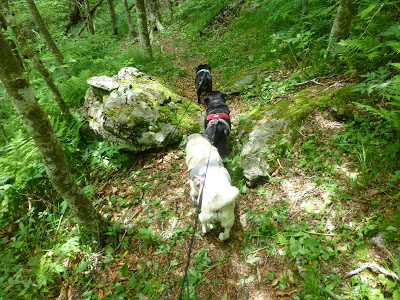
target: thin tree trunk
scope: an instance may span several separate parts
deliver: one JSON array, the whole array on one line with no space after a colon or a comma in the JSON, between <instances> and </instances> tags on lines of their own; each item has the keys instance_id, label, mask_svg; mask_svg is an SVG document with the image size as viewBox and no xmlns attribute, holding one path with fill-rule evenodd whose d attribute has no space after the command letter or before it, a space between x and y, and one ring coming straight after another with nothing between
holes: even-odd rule
<instances>
[{"instance_id":1,"label":"thin tree trunk","mask_svg":"<svg viewBox=\"0 0 400 300\"><path fill-rule=\"evenodd\" d=\"M0 14L5 17L8 24L10 24L18 43L21 47L26 56L33 62L36 68L40 73L53 94L62 114L64 118L69 115L69 111L67 106L64 101L58 88L55 84L40 58L36 55L29 45L26 39L24 34L20 31L20 27L16 23L15 19L12 15L3 4L4 0L3 0L1 4L1 9Z\"/></svg>"},{"instance_id":2,"label":"thin tree trunk","mask_svg":"<svg viewBox=\"0 0 400 300\"><path fill-rule=\"evenodd\" d=\"M83 0L69 0L69 13L68 17L69 19L67 25L65 26L66 30L65 34L66 33L67 34L70 29L73 25L75 25L80 21L82 20L81 7ZM72 10L72 2L75 2L74 8Z\"/></svg>"},{"instance_id":3,"label":"thin tree trunk","mask_svg":"<svg viewBox=\"0 0 400 300\"><path fill-rule=\"evenodd\" d=\"M343 39L347 39L349 36L350 26L352 18L353 8L353 3L352 5L353 0L340 0L339 5L337 9L337 14L333 25L331 31L328 43L328 50L332 49L335 43Z\"/></svg>"},{"instance_id":4,"label":"thin tree trunk","mask_svg":"<svg viewBox=\"0 0 400 300\"><path fill-rule=\"evenodd\" d=\"M302 14L304 17L307 13L307 0L302 0Z\"/></svg>"},{"instance_id":5,"label":"thin tree trunk","mask_svg":"<svg viewBox=\"0 0 400 300\"><path fill-rule=\"evenodd\" d=\"M132 37L135 38L137 37L137 33L132 22L132 21L127 0L122 0L124 8L125 17L126 17L129 29L129 32Z\"/></svg>"},{"instance_id":6,"label":"thin tree trunk","mask_svg":"<svg viewBox=\"0 0 400 300\"><path fill-rule=\"evenodd\" d=\"M90 9L90 16L94 16L92 15L96 12L95 11L98 7L103 1L104 0L100 0L92 7L94 8ZM80 36L84 30L87 25L87 18L79 31L77 35Z\"/></svg>"},{"instance_id":7,"label":"thin tree trunk","mask_svg":"<svg viewBox=\"0 0 400 300\"><path fill-rule=\"evenodd\" d=\"M117 21L116 16L114 5L114 0L107 0L108 8L110 16L112 26L113 30L113 35L118 35Z\"/></svg>"},{"instance_id":8,"label":"thin tree trunk","mask_svg":"<svg viewBox=\"0 0 400 300\"><path fill-rule=\"evenodd\" d=\"M92 15L90 11L90 9L89 0L84 0L86 15L86 22L88 26L90 35L94 35L95 33L94 28L92 20Z\"/></svg>"},{"instance_id":9,"label":"thin tree trunk","mask_svg":"<svg viewBox=\"0 0 400 300\"><path fill-rule=\"evenodd\" d=\"M158 6L156 0L146 0L146 6L148 14L150 26L150 31L156 30L161 31L165 30L164 29L164 28L160 21L160 14L158 8Z\"/></svg>"},{"instance_id":10,"label":"thin tree trunk","mask_svg":"<svg viewBox=\"0 0 400 300\"><path fill-rule=\"evenodd\" d=\"M138 28L139 38L142 50L143 55L146 60L150 60L153 58L151 45L149 36L149 32L147 26L147 22L145 6L144 0L135 0L136 13L137 17Z\"/></svg>"},{"instance_id":11,"label":"thin tree trunk","mask_svg":"<svg viewBox=\"0 0 400 300\"><path fill-rule=\"evenodd\" d=\"M57 60L60 65L64 64L63 63L64 58L61 52L58 48L53 39L47 27L36 6L33 0L26 0L27 5L32 17L34 21L37 25L51 53L55 55Z\"/></svg>"},{"instance_id":12,"label":"thin tree trunk","mask_svg":"<svg viewBox=\"0 0 400 300\"><path fill-rule=\"evenodd\" d=\"M3 137L7 145L9 144L9 141L6 134L4 127L2 123L0 123L0 130Z\"/></svg>"},{"instance_id":13,"label":"thin tree trunk","mask_svg":"<svg viewBox=\"0 0 400 300\"><path fill-rule=\"evenodd\" d=\"M15 42L11 39L7 39L8 42L12 50L18 61L23 69L25 69L27 68L24 60L22 59L17 50L17 46ZM0 12L0 27L5 31L7 30L8 26L8 24L6 20ZM8 10L8 1L4 0L0 0L0 5L5 6Z\"/></svg>"},{"instance_id":14,"label":"thin tree trunk","mask_svg":"<svg viewBox=\"0 0 400 300\"><path fill-rule=\"evenodd\" d=\"M77 185L68 167L62 147L51 125L47 116L41 108L27 79L12 52L2 32L0 30L0 79L3 83L10 97L13 104L38 148L44 163L48 177L51 182L57 191L68 204L73 214L81 225L91 234L101 242L105 242L109 241L106 234L109 221L102 216L94 207L88 198Z\"/></svg>"},{"instance_id":15,"label":"thin tree trunk","mask_svg":"<svg viewBox=\"0 0 400 300\"><path fill-rule=\"evenodd\" d=\"M172 1L170 0L166 0L166 4L167 8L171 13L172 11L172 6L173 8Z\"/></svg>"}]
</instances>

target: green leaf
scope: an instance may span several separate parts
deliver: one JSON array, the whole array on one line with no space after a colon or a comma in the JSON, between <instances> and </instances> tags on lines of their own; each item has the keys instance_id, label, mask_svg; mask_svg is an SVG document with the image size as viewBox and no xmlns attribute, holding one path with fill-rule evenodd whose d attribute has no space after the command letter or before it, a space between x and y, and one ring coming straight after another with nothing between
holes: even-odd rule
<instances>
[{"instance_id":1,"label":"green leaf","mask_svg":"<svg viewBox=\"0 0 400 300\"><path fill-rule=\"evenodd\" d=\"M400 300L400 289L398 289L394 291L392 296L393 300Z\"/></svg>"},{"instance_id":2,"label":"green leaf","mask_svg":"<svg viewBox=\"0 0 400 300\"><path fill-rule=\"evenodd\" d=\"M213 278L212 283L216 284L220 284L221 282L221 280L214 279Z\"/></svg>"},{"instance_id":3,"label":"green leaf","mask_svg":"<svg viewBox=\"0 0 400 300\"><path fill-rule=\"evenodd\" d=\"M80 273L86 269L89 264L89 262L82 260L79 265L77 269L75 271L76 274Z\"/></svg>"}]
</instances>

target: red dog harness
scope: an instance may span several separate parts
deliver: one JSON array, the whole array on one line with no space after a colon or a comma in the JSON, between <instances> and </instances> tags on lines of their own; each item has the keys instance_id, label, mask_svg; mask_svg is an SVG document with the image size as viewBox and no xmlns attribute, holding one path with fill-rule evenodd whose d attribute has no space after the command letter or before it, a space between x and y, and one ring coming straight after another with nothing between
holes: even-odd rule
<instances>
[{"instance_id":1,"label":"red dog harness","mask_svg":"<svg viewBox=\"0 0 400 300\"><path fill-rule=\"evenodd\" d=\"M229 115L225 113L221 113L217 114L211 114L207 115L207 120L218 119L222 118L226 118L229 119Z\"/></svg>"}]
</instances>

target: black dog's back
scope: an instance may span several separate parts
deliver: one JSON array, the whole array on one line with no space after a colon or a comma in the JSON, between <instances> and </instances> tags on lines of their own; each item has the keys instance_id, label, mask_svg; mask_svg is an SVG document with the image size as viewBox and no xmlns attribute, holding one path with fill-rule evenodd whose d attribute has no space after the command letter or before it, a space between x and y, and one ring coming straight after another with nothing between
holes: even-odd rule
<instances>
[{"instance_id":1,"label":"black dog's back","mask_svg":"<svg viewBox=\"0 0 400 300\"><path fill-rule=\"evenodd\" d=\"M228 156L227 136L227 132L229 132L229 129L227 129L226 125L221 122L219 122L215 125L207 127L204 133L215 147L217 148L221 158L224 158Z\"/></svg>"},{"instance_id":2,"label":"black dog's back","mask_svg":"<svg viewBox=\"0 0 400 300\"><path fill-rule=\"evenodd\" d=\"M204 122L205 128L205 135L209 137L209 139L213 145L217 148L220 155L223 158L228 156L227 136L230 134L231 123L229 115L230 113L229 109L225 101L226 94L218 91L212 91L205 96L204 99L207 105L207 117Z\"/></svg>"},{"instance_id":3,"label":"black dog's back","mask_svg":"<svg viewBox=\"0 0 400 300\"><path fill-rule=\"evenodd\" d=\"M195 86L198 99L198 103L200 103L200 95L203 93L208 93L212 91L212 83L211 68L210 66L206 64L201 64L203 65L199 65L196 69Z\"/></svg>"}]
</instances>

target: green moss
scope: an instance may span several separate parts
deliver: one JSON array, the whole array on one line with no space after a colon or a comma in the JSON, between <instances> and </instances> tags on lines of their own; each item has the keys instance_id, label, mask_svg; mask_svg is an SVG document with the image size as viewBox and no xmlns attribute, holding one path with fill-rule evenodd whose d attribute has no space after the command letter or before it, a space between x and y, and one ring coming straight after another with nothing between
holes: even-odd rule
<instances>
[{"instance_id":1,"label":"green moss","mask_svg":"<svg viewBox=\"0 0 400 300\"><path fill-rule=\"evenodd\" d=\"M370 260L374 255L371 254L370 251L372 249L373 245L366 243L364 243L355 249L354 254L354 255L358 262L359 261L365 261L363 262L370 261Z\"/></svg>"},{"instance_id":2,"label":"green moss","mask_svg":"<svg viewBox=\"0 0 400 300\"><path fill-rule=\"evenodd\" d=\"M390 243L395 243L399 244L400 242L400 209L398 208L385 218L383 222L379 225L380 231L386 231L385 240Z\"/></svg>"}]
</instances>

